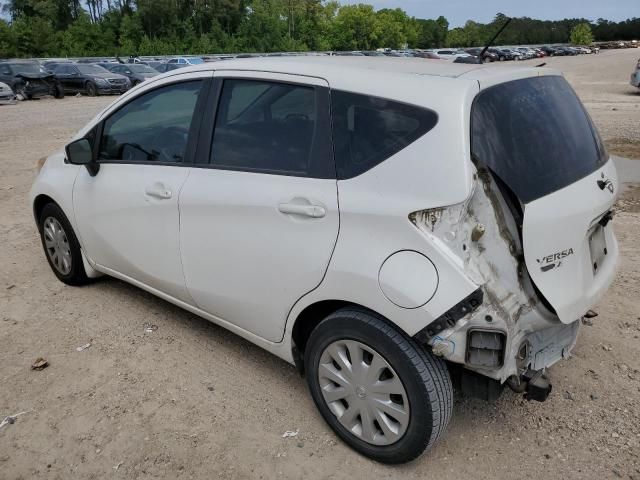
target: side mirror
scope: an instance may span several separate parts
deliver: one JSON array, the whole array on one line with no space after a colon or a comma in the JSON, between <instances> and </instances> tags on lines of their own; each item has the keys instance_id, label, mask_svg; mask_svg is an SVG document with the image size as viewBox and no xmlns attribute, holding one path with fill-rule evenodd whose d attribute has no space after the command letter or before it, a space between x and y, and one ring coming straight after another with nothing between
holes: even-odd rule
<instances>
[{"instance_id":1,"label":"side mirror","mask_svg":"<svg viewBox=\"0 0 640 480\"><path fill-rule=\"evenodd\" d=\"M93 155L91 145L88 139L84 138L81 138L67 145L65 148L67 158L70 163L76 165L84 165L91 176L95 176L99 170L99 164L93 161Z\"/></svg>"}]
</instances>

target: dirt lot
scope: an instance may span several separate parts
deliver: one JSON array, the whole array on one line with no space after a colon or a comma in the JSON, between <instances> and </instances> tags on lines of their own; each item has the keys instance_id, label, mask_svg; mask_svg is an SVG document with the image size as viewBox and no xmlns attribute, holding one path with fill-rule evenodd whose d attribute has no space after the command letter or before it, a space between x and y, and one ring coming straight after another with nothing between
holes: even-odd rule
<instances>
[{"instance_id":1,"label":"dirt lot","mask_svg":"<svg viewBox=\"0 0 640 480\"><path fill-rule=\"evenodd\" d=\"M84 288L69 288L56 280L43 256L27 200L36 160L63 146L74 132L112 99L71 97L60 101L49 99L0 107L0 301L0 417L25 411L14 423L0 427L0 479L67 478L462 478L626 478L640 480L640 189L629 189L614 220L622 255L619 273L592 326L583 327L573 358L550 369L555 391L546 403L528 403L507 390L495 406L457 396L454 415L447 437L428 454L407 466L386 467L359 456L338 441L316 412L303 381L290 366L224 330L122 282L106 279ZM640 96L627 82L640 50L619 50L588 56L549 59L547 63L564 71L588 107L612 152L640 159ZM41 355L51 363L44 371L30 371L30 364ZM300 431L296 438L281 438L286 430ZM90 342L92 347L78 353L75 348ZM146 333L145 323L159 327Z\"/></svg>"}]
</instances>

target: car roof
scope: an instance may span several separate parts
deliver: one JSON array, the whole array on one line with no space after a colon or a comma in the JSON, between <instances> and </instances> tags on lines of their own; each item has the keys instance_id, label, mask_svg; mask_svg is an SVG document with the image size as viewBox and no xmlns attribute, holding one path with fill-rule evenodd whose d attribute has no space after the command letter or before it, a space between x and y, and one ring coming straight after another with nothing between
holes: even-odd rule
<instances>
[{"instance_id":1,"label":"car roof","mask_svg":"<svg viewBox=\"0 0 640 480\"><path fill-rule=\"evenodd\" d=\"M352 84L359 82L364 85L375 80L382 82L386 79L412 78L418 76L423 80L428 78L453 79L461 77L470 80L497 78L507 79L510 77L537 76L541 74L559 74L553 70L541 68L516 66L454 63L446 60L428 60L421 58L400 57L308 56L300 57L269 57L234 59L221 62L205 63L184 68L181 72L240 70L277 73L314 77L323 79L333 86L339 87L347 83Z\"/></svg>"},{"instance_id":2,"label":"car roof","mask_svg":"<svg viewBox=\"0 0 640 480\"><path fill-rule=\"evenodd\" d=\"M370 76L373 72L382 74L387 73L413 75L421 75L456 78L468 72L483 67L482 65L464 64L458 64L447 61L429 60L406 57L376 57L356 56L352 57L336 56L302 56L300 57L269 57L234 59L223 62L207 63L190 67L188 71L219 70L247 70L280 73L309 76L324 78L329 81L347 75L361 75Z\"/></svg>"}]
</instances>

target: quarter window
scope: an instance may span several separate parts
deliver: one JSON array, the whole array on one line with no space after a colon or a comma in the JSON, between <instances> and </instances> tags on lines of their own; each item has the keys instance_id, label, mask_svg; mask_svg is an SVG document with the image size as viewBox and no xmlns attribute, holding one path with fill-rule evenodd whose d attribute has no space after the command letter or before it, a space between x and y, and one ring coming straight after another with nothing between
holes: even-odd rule
<instances>
[{"instance_id":1,"label":"quarter window","mask_svg":"<svg viewBox=\"0 0 640 480\"><path fill-rule=\"evenodd\" d=\"M99 159L113 161L179 163L184 162L187 145L192 119L200 91L202 82L197 80L159 88L136 98L119 110L105 121L99 151Z\"/></svg>"},{"instance_id":2,"label":"quarter window","mask_svg":"<svg viewBox=\"0 0 640 480\"><path fill-rule=\"evenodd\" d=\"M325 139L318 139L318 101L315 87L263 81L231 79L224 81L217 113L210 163L221 168L259 172L301 176L315 176L314 170L315 145ZM333 168L330 152L326 157L318 160Z\"/></svg>"},{"instance_id":3,"label":"quarter window","mask_svg":"<svg viewBox=\"0 0 640 480\"><path fill-rule=\"evenodd\" d=\"M332 91L333 134L335 157L338 179L349 179L364 173L402 150L432 129L436 125L438 117L436 113L428 109L381 98L340 91Z\"/></svg>"}]
</instances>

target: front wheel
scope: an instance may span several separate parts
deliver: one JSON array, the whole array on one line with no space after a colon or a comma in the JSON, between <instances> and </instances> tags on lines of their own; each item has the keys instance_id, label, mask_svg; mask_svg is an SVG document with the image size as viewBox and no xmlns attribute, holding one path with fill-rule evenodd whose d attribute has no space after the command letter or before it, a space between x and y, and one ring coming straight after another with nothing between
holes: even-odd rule
<instances>
[{"instance_id":1,"label":"front wheel","mask_svg":"<svg viewBox=\"0 0 640 480\"><path fill-rule=\"evenodd\" d=\"M74 232L66 216L60 207L54 203L49 203L43 209L40 215L38 227L40 231L42 244L49 264L54 273L59 280L69 285L83 285L89 283L84 267L80 245Z\"/></svg>"},{"instance_id":2,"label":"front wheel","mask_svg":"<svg viewBox=\"0 0 640 480\"><path fill-rule=\"evenodd\" d=\"M98 93L98 91L96 85L92 82L87 82L86 87L86 89L87 95L93 97L97 95Z\"/></svg>"},{"instance_id":3,"label":"front wheel","mask_svg":"<svg viewBox=\"0 0 640 480\"><path fill-rule=\"evenodd\" d=\"M327 423L349 446L366 456L383 463L403 463L415 459L434 443L444 432L452 413L453 395L450 377L444 362L426 351L412 339L374 313L354 308L347 308L338 311L323 320L313 331L308 341L305 356L308 383L313 400Z\"/></svg>"}]
</instances>

